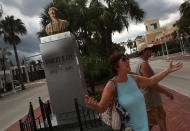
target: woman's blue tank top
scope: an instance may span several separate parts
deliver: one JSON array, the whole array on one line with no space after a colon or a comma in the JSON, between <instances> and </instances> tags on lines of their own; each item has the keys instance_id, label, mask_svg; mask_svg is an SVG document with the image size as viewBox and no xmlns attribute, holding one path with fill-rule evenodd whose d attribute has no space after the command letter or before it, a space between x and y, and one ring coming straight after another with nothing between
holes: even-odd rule
<instances>
[{"instance_id":1,"label":"woman's blue tank top","mask_svg":"<svg viewBox=\"0 0 190 131\"><path fill-rule=\"evenodd\" d=\"M125 126L128 127L128 126L132 127L134 131L146 131L150 130L148 128L147 114L146 110L144 97L140 91L134 79L129 75L128 74L128 79L126 82L122 83L117 83L117 84L118 102L124 107L129 114L130 120Z\"/></svg>"}]
</instances>

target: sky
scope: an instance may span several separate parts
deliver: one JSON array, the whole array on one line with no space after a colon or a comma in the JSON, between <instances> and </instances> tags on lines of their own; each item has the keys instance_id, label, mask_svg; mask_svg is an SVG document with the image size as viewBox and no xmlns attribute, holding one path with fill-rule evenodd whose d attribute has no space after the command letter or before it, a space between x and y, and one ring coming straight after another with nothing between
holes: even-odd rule
<instances>
[{"instance_id":1,"label":"sky","mask_svg":"<svg viewBox=\"0 0 190 131\"><path fill-rule=\"evenodd\" d=\"M32 56L40 53L40 42L36 34L41 29L40 20L40 15L43 11L43 9L48 3L52 1L53 0L0 0L0 4L2 5L3 9L3 15L1 19L8 15L14 15L15 18L18 18L22 20L25 25L27 29L27 34L21 37L22 42L17 46L19 57L19 58ZM145 17L143 22L141 23L137 23L134 21L130 21L130 25L129 28L120 33L116 32L113 33L112 41L118 43L127 41L129 39L133 39L137 36L139 35L143 35L145 32L145 28L144 23L145 21L157 18L161 21L160 22L161 27L163 27L179 19L180 15L178 9L180 5L180 4L184 2L184 0L136 0L141 8L145 11ZM15 63L13 48L7 44L6 45L0 36L0 48L7 48L11 51L13 55L11 57L12 62ZM38 57L32 57L35 59L40 59L39 55ZM129 52L129 50L126 51Z\"/></svg>"}]
</instances>

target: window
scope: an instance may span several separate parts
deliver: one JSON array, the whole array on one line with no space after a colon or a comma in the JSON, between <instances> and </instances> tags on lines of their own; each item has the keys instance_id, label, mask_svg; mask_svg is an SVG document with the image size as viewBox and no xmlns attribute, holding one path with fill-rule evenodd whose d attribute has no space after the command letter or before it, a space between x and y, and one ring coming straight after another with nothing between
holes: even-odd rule
<instances>
[{"instance_id":1,"label":"window","mask_svg":"<svg viewBox=\"0 0 190 131\"><path fill-rule=\"evenodd\" d=\"M173 27L176 27L176 24L173 24Z\"/></svg>"},{"instance_id":2,"label":"window","mask_svg":"<svg viewBox=\"0 0 190 131\"><path fill-rule=\"evenodd\" d=\"M155 23L153 24L151 24L151 30L156 30L157 28L157 24Z\"/></svg>"}]
</instances>

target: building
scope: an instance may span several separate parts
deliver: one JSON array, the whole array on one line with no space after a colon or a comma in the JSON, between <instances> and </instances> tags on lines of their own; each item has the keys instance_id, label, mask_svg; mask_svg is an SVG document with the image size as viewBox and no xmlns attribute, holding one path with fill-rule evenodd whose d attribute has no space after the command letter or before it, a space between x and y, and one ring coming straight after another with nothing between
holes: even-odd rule
<instances>
[{"instance_id":1,"label":"building","mask_svg":"<svg viewBox=\"0 0 190 131\"><path fill-rule=\"evenodd\" d=\"M173 40L172 33L177 31L178 29L177 24L176 26L176 22L174 22L164 27L160 27L159 19L152 19L154 20L147 21L144 23L145 25L146 30L145 37L146 42L150 44L158 45L164 43L168 41L172 41Z\"/></svg>"},{"instance_id":2,"label":"building","mask_svg":"<svg viewBox=\"0 0 190 131\"><path fill-rule=\"evenodd\" d=\"M158 19L154 19L154 20L147 21L143 24L145 24L146 31L145 35L145 39L147 43L151 43L155 42L155 37L160 34L162 33L162 29L160 27L159 20Z\"/></svg>"},{"instance_id":3,"label":"building","mask_svg":"<svg viewBox=\"0 0 190 131\"><path fill-rule=\"evenodd\" d=\"M145 37L143 36L140 38L135 39L136 43L136 47L137 46L141 43L145 41Z\"/></svg>"},{"instance_id":4,"label":"building","mask_svg":"<svg viewBox=\"0 0 190 131\"><path fill-rule=\"evenodd\" d=\"M6 55L3 59L3 57L0 52L0 88L4 88L5 84L4 86L5 82L5 75L6 77L6 81L7 83L11 83L12 82L12 78L10 72L10 63L8 58ZM5 69L5 73L4 71Z\"/></svg>"}]
</instances>

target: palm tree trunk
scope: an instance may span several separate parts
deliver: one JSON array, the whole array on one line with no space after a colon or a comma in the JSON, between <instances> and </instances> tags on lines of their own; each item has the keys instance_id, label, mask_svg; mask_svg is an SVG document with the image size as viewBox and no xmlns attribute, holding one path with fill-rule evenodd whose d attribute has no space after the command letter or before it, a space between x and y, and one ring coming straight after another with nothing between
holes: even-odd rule
<instances>
[{"instance_id":1,"label":"palm tree trunk","mask_svg":"<svg viewBox=\"0 0 190 131\"><path fill-rule=\"evenodd\" d=\"M112 31L108 31L107 34L107 51L109 57L112 53Z\"/></svg>"},{"instance_id":2,"label":"palm tree trunk","mask_svg":"<svg viewBox=\"0 0 190 131\"><path fill-rule=\"evenodd\" d=\"M101 39L103 45L105 45L106 57L109 58L110 54L111 56L112 50L112 38L111 34L113 34L107 31L105 31L101 33L101 37L102 41Z\"/></svg>"},{"instance_id":3,"label":"palm tree trunk","mask_svg":"<svg viewBox=\"0 0 190 131\"><path fill-rule=\"evenodd\" d=\"M6 71L5 60L5 56L3 54L3 65L4 77L4 85L5 91L7 86L6 77Z\"/></svg>"},{"instance_id":4,"label":"palm tree trunk","mask_svg":"<svg viewBox=\"0 0 190 131\"><path fill-rule=\"evenodd\" d=\"M20 80L22 90L26 89L25 88L23 82L23 80L21 74L21 70L20 66L17 52L16 45L17 44L13 43L14 51L17 65L19 76L19 82Z\"/></svg>"}]
</instances>

